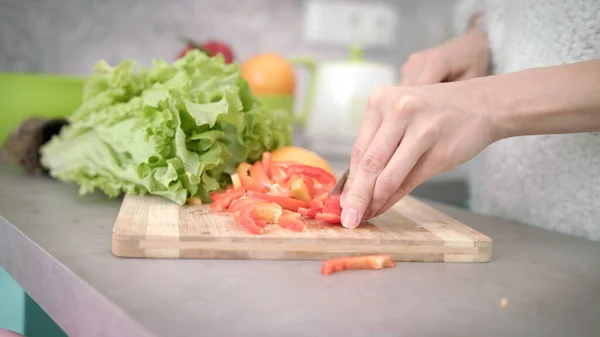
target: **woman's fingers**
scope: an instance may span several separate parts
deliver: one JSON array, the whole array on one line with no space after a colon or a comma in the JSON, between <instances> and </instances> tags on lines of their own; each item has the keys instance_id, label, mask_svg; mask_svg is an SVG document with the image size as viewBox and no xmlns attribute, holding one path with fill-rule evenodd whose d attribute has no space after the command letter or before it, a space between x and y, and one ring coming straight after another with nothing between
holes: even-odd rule
<instances>
[{"instance_id":1,"label":"woman's fingers","mask_svg":"<svg viewBox=\"0 0 600 337\"><path fill-rule=\"evenodd\" d=\"M410 55L406 62L402 67L402 73L400 86L418 86L442 82L448 75L443 63L435 50L428 50Z\"/></svg>"},{"instance_id":2,"label":"woman's fingers","mask_svg":"<svg viewBox=\"0 0 600 337\"><path fill-rule=\"evenodd\" d=\"M347 192L353 183L358 167L359 163L366 152L382 123L384 116L380 109L389 90L387 87L378 87L371 93L363 119L353 149L350 166L350 172L348 178L341 196L341 205L343 207L347 198Z\"/></svg>"},{"instance_id":3,"label":"woman's fingers","mask_svg":"<svg viewBox=\"0 0 600 337\"><path fill-rule=\"evenodd\" d=\"M434 140L428 132L417 126L411 126L405 133L403 138L392 157L377 179L374 188L371 201L367 209L365 216L365 220L376 214L400 188L421 157L432 145Z\"/></svg>"},{"instance_id":4,"label":"woman's fingers","mask_svg":"<svg viewBox=\"0 0 600 337\"><path fill-rule=\"evenodd\" d=\"M360 153L358 164L351 183L352 184L346 185L344 199L342 206L342 225L348 228L356 228L360 223L371 200L376 182L381 173L388 165L390 159L398 147L408 121L404 112L404 105L408 104L411 98L407 96L406 98L401 98L397 106L386 114L380 128L364 154Z\"/></svg>"},{"instance_id":5,"label":"woman's fingers","mask_svg":"<svg viewBox=\"0 0 600 337\"><path fill-rule=\"evenodd\" d=\"M380 215L394 206L397 202L410 193L418 186L443 170L440 170L438 161L431 154L429 151L423 154L399 187L393 194L371 217L375 217Z\"/></svg>"}]
</instances>

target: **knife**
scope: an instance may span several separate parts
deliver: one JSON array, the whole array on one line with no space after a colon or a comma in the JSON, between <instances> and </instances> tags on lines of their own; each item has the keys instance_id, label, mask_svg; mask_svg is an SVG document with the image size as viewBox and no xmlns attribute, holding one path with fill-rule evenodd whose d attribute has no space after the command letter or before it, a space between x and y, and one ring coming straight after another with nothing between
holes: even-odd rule
<instances>
[{"instance_id":1,"label":"knife","mask_svg":"<svg viewBox=\"0 0 600 337\"><path fill-rule=\"evenodd\" d=\"M339 195L342 193L343 189L348 177L350 168L349 170L349 167L342 176L338 180L335 185L330 192L329 195Z\"/></svg>"}]
</instances>

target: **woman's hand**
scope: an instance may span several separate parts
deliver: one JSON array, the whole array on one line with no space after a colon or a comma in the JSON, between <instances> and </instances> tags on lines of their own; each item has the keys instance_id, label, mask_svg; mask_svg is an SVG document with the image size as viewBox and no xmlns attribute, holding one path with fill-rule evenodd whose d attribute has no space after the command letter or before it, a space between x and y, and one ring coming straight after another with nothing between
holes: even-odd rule
<instances>
[{"instance_id":1,"label":"woman's hand","mask_svg":"<svg viewBox=\"0 0 600 337\"><path fill-rule=\"evenodd\" d=\"M442 82L449 82L469 79L486 75L488 71L490 60L490 55L487 38L475 23L466 33L445 43L433 48L415 53L411 55L402 67L401 86L413 86L424 85Z\"/></svg>"},{"instance_id":2,"label":"woman's hand","mask_svg":"<svg viewBox=\"0 0 600 337\"><path fill-rule=\"evenodd\" d=\"M352 155L350 174L342 195L342 224L348 228L356 228L363 219L368 219L385 211L423 182L437 174L451 169L467 161L498 138L494 123L479 85L472 85L469 80L464 82L443 83L417 87L379 87L371 95Z\"/></svg>"}]
</instances>

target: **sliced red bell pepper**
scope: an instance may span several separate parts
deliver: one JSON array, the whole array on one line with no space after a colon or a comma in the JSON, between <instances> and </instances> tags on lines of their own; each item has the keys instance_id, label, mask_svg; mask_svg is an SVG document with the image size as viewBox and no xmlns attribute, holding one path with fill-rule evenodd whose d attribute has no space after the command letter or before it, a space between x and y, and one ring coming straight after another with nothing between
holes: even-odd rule
<instances>
[{"instance_id":1,"label":"sliced red bell pepper","mask_svg":"<svg viewBox=\"0 0 600 337\"><path fill-rule=\"evenodd\" d=\"M340 195L332 195L328 196L324 203L324 204L323 208L336 209L341 210L342 208L340 204Z\"/></svg>"},{"instance_id":2,"label":"sliced red bell pepper","mask_svg":"<svg viewBox=\"0 0 600 337\"><path fill-rule=\"evenodd\" d=\"M386 254L376 254L378 255L357 256L338 258L323 261L321 270L322 274L327 275L345 270L358 269L373 269L392 268L396 266L395 262Z\"/></svg>"},{"instance_id":3,"label":"sliced red bell pepper","mask_svg":"<svg viewBox=\"0 0 600 337\"><path fill-rule=\"evenodd\" d=\"M274 203L264 202L259 203L245 205L240 211L239 218L239 222L253 234L260 234L267 223L277 223L282 213L282 208L278 205Z\"/></svg>"},{"instance_id":4,"label":"sliced red bell pepper","mask_svg":"<svg viewBox=\"0 0 600 337\"><path fill-rule=\"evenodd\" d=\"M331 224L341 224L341 219L340 215L331 213L326 213L320 212L322 213L318 213L315 215L315 219L324 221Z\"/></svg>"},{"instance_id":5,"label":"sliced red bell pepper","mask_svg":"<svg viewBox=\"0 0 600 337\"><path fill-rule=\"evenodd\" d=\"M290 176L296 174L307 176L315 179L324 185L329 184L335 184L336 178L330 173L319 167L304 165L297 164L295 165L291 165L286 168L286 173Z\"/></svg>"},{"instance_id":6,"label":"sliced red bell pepper","mask_svg":"<svg viewBox=\"0 0 600 337\"><path fill-rule=\"evenodd\" d=\"M249 170L250 172L250 176L253 180L257 182L263 186L267 187L267 188L272 184L270 179L264 169L263 166L262 162L257 161L253 164Z\"/></svg>"},{"instance_id":7,"label":"sliced red bell pepper","mask_svg":"<svg viewBox=\"0 0 600 337\"><path fill-rule=\"evenodd\" d=\"M283 167L279 166L276 162L271 162L269 169L269 175L272 181L276 183L283 184L285 183L288 177L288 176Z\"/></svg>"},{"instance_id":8,"label":"sliced red bell pepper","mask_svg":"<svg viewBox=\"0 0 600 337\"><path fill-rule=\"evenodd\" d=\"M314 199L309 202L309 208L312 210L321 210L323 207L324 206L323 201L319 200L316 200Z\"/></svg>"},{"instance_id":9,"label":"sliced red bell pepper","mask_svg":"<svg viewBox=\"0 0 600 337\"><path fill-rule=\"evenodd\" d=\"M293 197L292 191L288 188L287 187L283 187L277 183L276 183L272 185L267 193L267 194L272 195L274 195L284 197Z\"/></svg>"},{"instance_id":10,"label":"sliced red bell pepper","mask_svg":"<svg viewBox=\"0 0 600 337\"><path fill-rule=\"evenodd\" d=\"M321 203L325 202L329 195L329 191L324 191L326 192L317 193L316 196L314 196L312 200L315 201L320 201Z\"/></svg>"},{"instance_id":11,"label":"sliced red bell pepper","mask_svg":"<svg viewBox=\"0 0 600 337\"><path fill-rule=\"evenodd\" d=\"M333 214L340 216L341 216L342 210L340 209L328 207L327 205L323 207L322 212L322 213Z\"/></svg>"},{"instance_id":12,"label":"sliced red bell pepper","mask_svg":"<svg viewBox=\"0 0 600 337\"><path fill-rule=\"evenodd\" d=\"M253 198L274 202L281 206L282 208L296 212L298 208L302 207L306 208L308 207L308 203L304 201L290 198L267 194L254 191L248 191L247 196Z\"/></svg>"},{"instance_id":13,"label":"sliced red bell pepper","mask_svg":"<svg viewBox=\"0 0 600 337\"><path fill-rule=\"evenodd\" d=\"M249 204L254 204L264 202L264 201L259 199L253 198L249 198L245 197L247 198L240 198L232 201L228 208L228 212L234 213L240 210L245 206Z\"/></svg>"},{"instance_id":14,"label":"sliced red bell pepper","mask_svg":"<svg viewBox=\"0 0 600 337\"><path fill-rule=\"evenodd\" d=\"M295 199L302 200L307 202L311 200L311 196L305 183L303 177L299 176L294 176L290 181L289 185L293 195Z\"/></svg>"},{"instance_id":15,"label":"sliced red bell pepper","mask_svg":"<svg viewBox=\"0 0 600 337\"><path fill-rule=\"evenodd\" d=\"M291 212L285 212L278 218L278 225L283 228L299 232L303 231L305 225L301 218L299 213Z\"/></svg>"},{"instance_id":16,"label":"sliced red bell pepper","mask_svg":"<svg viewBox=\"0 0 600 337\"><path fill-rule=\"evenodd\" d=\"M264 152L262 156L262 161L263 170L268 174L269 174L271 163L272 154L271 153L267 151L268 152Z\"/></svg>"},{"instance_id":17,"label":"sliced red bell pepper","mask_svg":"<svg viewBox=\"0 0 600 337\"><path fill-rule=\"evenodd\" d=\"M299 207L298 212L299 213L304 216L309 218L314 219L317 213L319 213L319 211L317 210L306 208Z\"/></svg>"},{"instance_id":18,"label":"sliced red bell pepper","mask_svg":"<svg viewBox=\"0 0 600 337\"><path fill-rule=\"evenodd\" d=\"M258 182L250 176L248 175L248 171L253 166L245 162L241 162L236 170L242 186L248 190L260 192L264 192L266 189L266 187Z\"/></svg>"},{"instance_id":19,"label":"sliced red bell pepper","mask_svg":"<svg viewBox=\"0 0 600 337\"><path fill-rule=\"evenodd\" d=\"M223 211L228 208L232 201L240 198L246 194L246 190L242 187L241 188L233 189L228 190L211 203L211 208L215 211L219 212Z\"/></svg>"}]
</instances>

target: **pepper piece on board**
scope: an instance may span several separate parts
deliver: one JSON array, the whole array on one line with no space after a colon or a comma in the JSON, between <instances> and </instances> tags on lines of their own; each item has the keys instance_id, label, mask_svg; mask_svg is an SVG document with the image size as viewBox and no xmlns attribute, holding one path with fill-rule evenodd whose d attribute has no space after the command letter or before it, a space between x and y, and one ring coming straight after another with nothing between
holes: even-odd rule
<instances>
[{"instance_id":1,"label":"pepper piece on board","mask_svg":"<svg viewBox=\"0 0 600 337\"><path fill-rule=\"evenodd\" d=\"M262 162L257 161L251 166L249 170L250 174L250 177L255 181L259 183L259 184L268 188L272 183L265 170L264 170Z\"/></svg>"},{"instance_id":2,"label":"pepper piece on board","mask_svg":"<svg viewBox=\"0 0 600 337\"><path fill-rule=\"evenodd\" d=\"M227 190L222 194L215 199L211 204L211 209L218 212L226 210L234 200L238 199L242 197L246 194L246 190L242 187L240 188L235 188Z\"/></svg>"},{"instance_id":3,"label":"pepper piece on board","mask_svg":"<svg viewBox=\"0 0 600 337\"><path fill-rule=\"evenodd\" d=\"M333 186L336 182L336 178L330 173L318 167L305 165L295 164L297 165L291 165L286 168L286 173L290 176L297 174L307 176L313 178L318 181L323 185L329 185Z\"/></svg>"},{"instance_id":4,"label":"pepper piece on board","mask_svg":"<svg viewBox=\"0 0 600 337\"><path fill-rule=\"evenodd\" d=\"M309 218L314 219L317 213L319 213L319 211L317 210L306 208L299 207L298 212L299 213L304 216Z\"/></svg>"},{"instance_id":5,"label":"pepper piece on board","mask_svg":"<svg viewBox=\"0 0 600 337\"><path fill-rule=\"evenodd\" d=\"M248 191L247 194L248 197L255 198L276 203L285 209L296 212L301 207L306 208L308 207L308 203L304 201L295 199L262 193L254 191Z\"/></svg>"},{"instance_id":6,"label":"pepper piece on board","mask_svg":"<svg viewBox=\"0 0 600 337\"><path fill-rule=\"evenodd\" d=\"M304 178L301 176L296 176L289 180L290 181L289 185L291 189L294 198L300 200L307 201L307 202L311 200L311 196L305 182Z\"/></svg>"},{"instance_id":7,"label":"pepper piece on board","mask_svg":"<svg viewBox=\"0 0 600 337\"><path fill-rule=\"evenodd\" d=\"M270 170L272 154L268 151L263 153L261 162L262 162L263 169L268 175L270 171Z\"/></svg>"},{"instance_id":8,"label":"pepper piece on board","mask_svg":"<svg viewBox=\"0 0 600 337\"><path fill-rule=\"evenodd\" d=\"M264 202L263 200L252 198L243 197L232 201L228 208L228 212L234 213L241 210L244 206L251 204L254 204Z\"/></svg>"},{"instance_id":9,"label":"pepper piece on board","mask_svg":"<svg viewBox=\"0 0 600 337\"><path fill-rule=\"evenodd\" d=\"M293 212L286 211L285 210L278 220L278 225L283 228L299 232L303 231L305 225L301 218L301 214Z\"/></svg>"},{"instance_id":10,"label":"pepper piece on board","mask_svg":"<svg viewBox=\"0 0 600 337\"><path fill-rule=\"evenodd\" d=\"M378 255L355 256L331 259L323 261L321 270L322 274L327 275L345 270L368 269L373 269L392 268L396 266L395 262L386 254L376 254Z\"/></svg>"},{"instance_id":11,"label":"pepper piece on board","mask_svg":"<svg viewBox=\"0 0 600 337\"><path fill-rule=\"evenodd\" d=\"M252 166L245 162L241 162L236 170L236 171L243 187L251 191L263 192L266 190L266 186L262 185L250 176L248 172Z\"/></svg>"},{"instance_id":12,"label":"pepper piece on board","mask_svg":"<svg viewBox=\"0 0 600 337\"><path fill-rule=\"evenodd\" d=\"M252 234L261 234L264 226L268 223L277 223L282 213L282 209L278 204L267 202L248 204L241 209L237 220Z\"/></svg>"},{"instance_id":13,"label":"pepper piece on board","mask_svg":"<svg viewBox=\"0 0 600 337\"><path fill-rule=\"evenodd\" d=\"M332 213L328 213L322 212L321 213L317 213L314 218L318 220L324 221L331 224L341 224L341 220L340 215Z\"/></svg>"}]
</instances>

